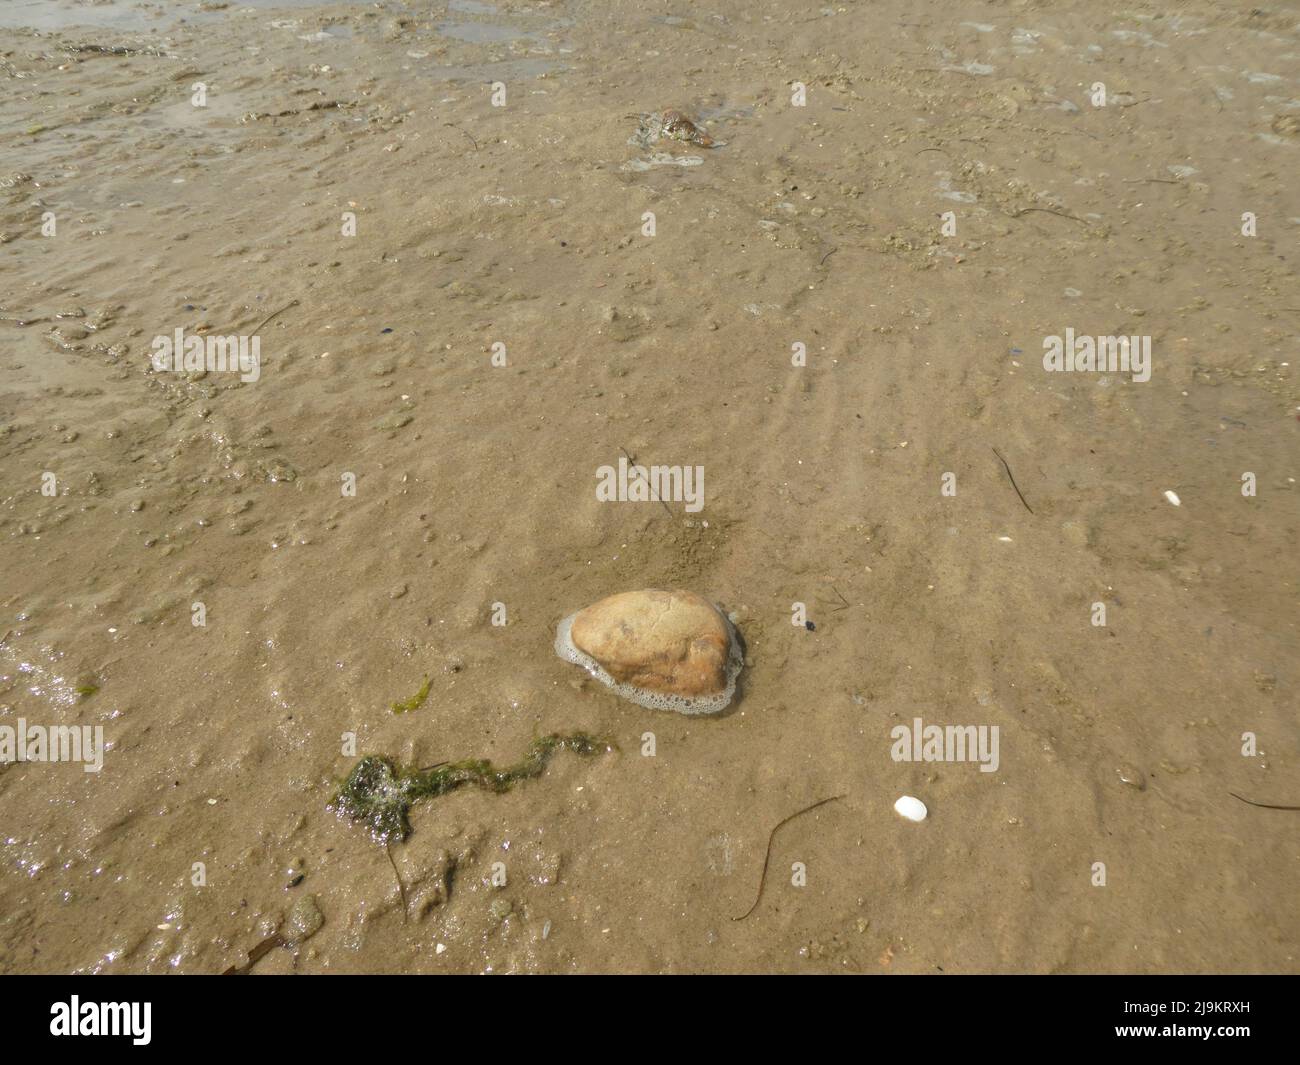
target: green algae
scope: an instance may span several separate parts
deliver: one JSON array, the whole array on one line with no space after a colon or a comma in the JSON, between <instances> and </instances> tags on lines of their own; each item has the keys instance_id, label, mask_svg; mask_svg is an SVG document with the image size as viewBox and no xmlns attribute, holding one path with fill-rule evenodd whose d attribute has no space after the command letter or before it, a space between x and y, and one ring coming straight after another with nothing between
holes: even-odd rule
<instances>
[{"instance_id":1,"label":"green algae","mask_svg":"<svg viewBox=\"0 0 1300 1065\"><path fill-rule=\"evenodd\" d=\"M442 796L465 785L474 785L498 794L507 792L518 782L540 776L555 753L566 750L586 757L613 749L612 744L584 732L554 733L533 741L523 759L514 765L497 768L488 760L470 759L423 769L401 768L387 757L371 755L360 758L329 805L342 817L365 824L374 840L383 844L405 840L411 831L408 815L411 805L421 799Z\"/></svg>"},{"instance_id":2,"label":"green algae","mask_svg":"<svg viewBox=\"0 0 1300 1065\"><path fill-rule=\"evenodd\" d=\"M91 697L100 690L98 685L91 683L78 686L74 689L79 698L83 699Z\"/></svg>"},{"instance_id":3,"label":"green algae","mask_svg":"<svg viewBox=\"0 0 1300 1065\"><path fill-rule=\"evenodd\" d=\"M406 713L417 709L422 706L427 699L431 686L431 677L426 676L420 690L409 698L405 700L392 703L391 708L393 713Z\"/></svg>"}]
</instances>

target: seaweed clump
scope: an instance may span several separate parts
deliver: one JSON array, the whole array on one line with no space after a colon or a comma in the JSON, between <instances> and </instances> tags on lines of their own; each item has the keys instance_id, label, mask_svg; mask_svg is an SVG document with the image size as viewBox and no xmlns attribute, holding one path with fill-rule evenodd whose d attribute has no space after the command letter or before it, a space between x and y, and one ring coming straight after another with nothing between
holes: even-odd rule
<instances>
[{"instance_id":1,"label":"seaweed clump","mask_svg":"<svg viewBox=\"0 0 1300 1065\"><path fill-rule=\"evenodd\" d=\"M411 831L408 815L411 805L420 799L444 795L465 785L474 785L499 794L509 791L519 781L540 776L555 753L563 749L586 757L613 749L611 744L584 732L554 733L533 741L521 762L497 769L489 760L474 759L442 764L426 769L402 769L387 757L371 755L360 758L329 805L342 817L365 824L374 840L382 844L404 841Z\"/></svg>"}]
</instances>

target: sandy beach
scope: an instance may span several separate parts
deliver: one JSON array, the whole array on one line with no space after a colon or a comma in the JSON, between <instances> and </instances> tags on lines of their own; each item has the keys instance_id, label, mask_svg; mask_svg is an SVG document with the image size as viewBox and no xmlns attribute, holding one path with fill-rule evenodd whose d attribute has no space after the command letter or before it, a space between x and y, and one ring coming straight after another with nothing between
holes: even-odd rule
<instances>
[{"instance_id":1,"label":"sandy beach","mask_svg":"<svg viewBox=\"0 0 1300 1065\"><path fill-rule=\"evenodd\" d=\"M1285 3L875 2L291 2L10 0L0 11L0 749L0 973L222 973L277 934L256 973L1300 973L1300 599L1300 347L1300 10ZM744 667L726 710L694 717L626 701L552 650L560 620L607 595L637 589L689 589L719 605L743 640ZM339 788L366 754L418 769L472 758L516 764L539 738L581 733L597 750L557 749L541 771L499 793L472 786L410 804L408 836L381 842L337 810ZM689 494L641 501L626 489L632 466L701 471ZM82 758L41 757L30 736L73 726ZM979 730L979 749L927 748L926 727ZM690 118L697 141L665 134L669 110ZM903 795L927 808L919 824L894 812ZM1106 365L1109 337L1132 362Z\"/></svg>"}]
</instances>

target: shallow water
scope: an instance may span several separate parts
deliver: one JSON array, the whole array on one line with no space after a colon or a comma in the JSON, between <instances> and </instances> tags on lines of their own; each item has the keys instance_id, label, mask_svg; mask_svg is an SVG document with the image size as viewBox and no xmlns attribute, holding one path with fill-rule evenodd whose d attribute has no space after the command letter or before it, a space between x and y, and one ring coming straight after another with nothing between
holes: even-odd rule
<instances>
[{"instance_id":1,"label":"shallow water","mask_svg":"<svg viewBox=\"0 0 1300 1065\"><path fill-rule=\"evenodd\" d=\"M569 1L543 5L191 4L0 5L0 721L104 727L103 772L44 762L0 766L0 971L221 972L314 893L326 924L300 951L269 954L257 971L1296 971L1294 816L1234 801L1297 802L1296 419L1294 274L1300 61L1293 18L1195 0L1174 20L1062 1L1005 20L984 6L904 0L823 10L725 0L708 11ZM690 587L734 614L748 652L736 699L718 718L685 718L630 705L552 654L557 622L608 593L643 587ZM617 755L556 759L507 795L460 791L412 809L410 839L393 849L410 909L382 852L326 806L361 754L418 766L484 756L508 765L538 736L582 730L613 740ZM596 500L596 470L622 456L708 469L705 508ZM1064 331L1152 335L1153 377L1044 372L1042 342ZM154 371L150 345L175 332L260 336L260 377ZM891 731L915 722L999 728L1000 764L895 761ZM727 147L635 146L639 114L679 107ZM779 837L772 872L804 863L806 888L775 875L747 920L770 829L794 810L843 793ZM901 794L927 805L921 825L893 814ZM1101 79L1112 104L1094 108L1086 90ZM393 714L429 678L427 700Z\"/></svg>"},{"instance_id":2,"label":"shallow water","mask_svg":"<svg viewBox=\"0 0 1300 1065\"><path fill-rule=\"evenodd\" d=\"M165 29L177 23L222 19L247 10L281 10L340 6L332 0L234 0L222 7L195 2L135 2L131 0L97 0L91 2L72 0L7 0L0 8L0 27L37 29L42 32L55 32L76 27L89 27L128 31Z\"/></svg>"}]
</instances>

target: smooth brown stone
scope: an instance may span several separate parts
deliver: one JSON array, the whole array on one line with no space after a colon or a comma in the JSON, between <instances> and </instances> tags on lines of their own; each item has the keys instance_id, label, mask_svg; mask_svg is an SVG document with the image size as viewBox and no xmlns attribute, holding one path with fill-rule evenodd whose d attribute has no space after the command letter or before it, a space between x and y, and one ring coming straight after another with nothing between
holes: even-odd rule
<instances>
[{"instance_id":1,"label":"smooth brown stone","mask_svg":"<svg viewBox=\"0 0 1300 1065\"><path fill-rule=\"evenodd\" d=\"M688 591L645 590L612 595L580 611L574 618L570 634L573 645L596 661L615 681L658 693L692 697L716 695L728 686L727 668L731 645L730 623L710 601Z\"/></svg>"}]
</instances>

